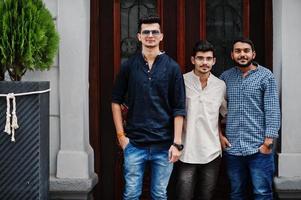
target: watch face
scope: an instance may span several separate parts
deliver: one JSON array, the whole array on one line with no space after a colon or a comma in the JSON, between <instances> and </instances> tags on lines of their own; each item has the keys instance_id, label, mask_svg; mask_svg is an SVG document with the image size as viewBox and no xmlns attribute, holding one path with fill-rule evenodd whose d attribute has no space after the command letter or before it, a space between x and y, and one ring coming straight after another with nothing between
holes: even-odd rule
<instances>
[{"instance_id":1,"label":"watch face","mask_svg":"<svg viewBox=\"0 0 301 200\"><path fill-rule=\"evenodd\" d=\"M268 145L268 148L271 149L273 148L273 143L272 143Z\"/></svg>"},{"instance_id":2,"label":"watch face","mask_svg":"<svg viewBox=\"0 0 301 200\"><path fill-rule=\"evenodd\" d=\"M178 144L174 143L173 146L175 146L179 151L183 150L184 146L183 144Z\"/></svg>"}]
</instances>

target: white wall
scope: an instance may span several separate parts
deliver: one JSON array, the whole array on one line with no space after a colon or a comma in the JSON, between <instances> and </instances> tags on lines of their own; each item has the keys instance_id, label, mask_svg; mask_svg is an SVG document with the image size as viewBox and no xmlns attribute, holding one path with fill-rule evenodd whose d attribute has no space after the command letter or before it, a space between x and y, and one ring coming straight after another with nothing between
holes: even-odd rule
<instances>
[{"instance_id":1,"label":"white wall","mask_svg":"<svg viewBox=\"0 0 301 200\"><path fill-rule=\"evenodd\" d=\"M64 0L58 2L58 28L61 37L59 57L60 73L60 128L61 132L60 145L60 150L58 154L57 165L57 172L56 174L58 178L89 178L91 173L94 173L93 155L93 151L89 143L89 130L88 97L89 87L88 83L89 67L89 48L90 26L90 2L86 0Z\"/></svg>"},{"instance_id":2,"label":"white wall","mask_svg":"<svg viewBox=\"0 0 301 200\"><path fill-rule=\"evenodd\" d=\"M281 85L281 95L282 117L281 142L281 152L279 155L279 176L290 177L301 176L300 164L301 162L301 136L300 132L301 128L301 88L300 90L301 80L300 75L301 41L300 33L301 33L301 0L273 0L273 11L274 19L273 17L274 29L274 50L273 54L274 60L274 70L276 75L280 81Z\"/></svg>"}]
</instances>

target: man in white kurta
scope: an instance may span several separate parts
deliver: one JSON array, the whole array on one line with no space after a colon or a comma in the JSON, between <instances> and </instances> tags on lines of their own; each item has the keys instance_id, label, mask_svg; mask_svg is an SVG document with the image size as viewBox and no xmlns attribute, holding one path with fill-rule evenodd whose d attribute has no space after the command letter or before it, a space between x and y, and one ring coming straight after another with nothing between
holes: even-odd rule
<instances>
[{"instance_id":1,"label":"man in white kurta","mask_svg":"<svg viewBox=\"0 0 301 200\"><path fill-rule=\"evenodd\" d=\"M216 77L210 72L216 60L214 48L208 41L198 41L194 47L191 59L194 69L190 72L184 74L185 87L186 91L186 106L187 114L184 124L183 139L184 148L178 164L177 193L177 199L185 200L194 199L211 199L213 195L214 190L218 176L222 150L219 136L220 132L219 123L219 115L225 116L227 111L225 98L226 92L226 86L224 82Z\"/></svg>"}]
</instances>

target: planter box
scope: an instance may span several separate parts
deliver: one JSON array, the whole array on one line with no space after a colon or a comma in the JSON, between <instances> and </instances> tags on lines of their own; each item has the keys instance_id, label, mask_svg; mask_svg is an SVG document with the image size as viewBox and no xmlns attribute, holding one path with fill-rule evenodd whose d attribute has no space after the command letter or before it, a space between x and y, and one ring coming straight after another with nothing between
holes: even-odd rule
<instances>
[{"instance_id":1,"label":"planter box","mask_svg":"<svg viewBox=\"0 0 301 200\"><path fill-rule=\"evenodd\" d=\"M49 176L49 92L39 94L35 94L23 96L16 96L16 112L18 119L19 128L15 132L16 142L11 142L11 136L4 132L6 117L6 110L7 106L5 97L0 97L0 200L19 200L23 199L44 200L48 200ZM12 82L0 81L0 94L14 93L15 94L27 92L39 91L49 89L49 82Z\"/></svg>"}]
</instances>

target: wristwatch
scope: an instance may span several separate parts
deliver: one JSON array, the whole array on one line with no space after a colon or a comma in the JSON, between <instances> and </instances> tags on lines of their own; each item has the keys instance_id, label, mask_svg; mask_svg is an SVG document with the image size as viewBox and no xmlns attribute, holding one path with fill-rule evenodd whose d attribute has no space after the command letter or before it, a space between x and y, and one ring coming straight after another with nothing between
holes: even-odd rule
<instances>
[{"instance_id":1,"label":"wristwatch","mask_svg":"<svg viewBox=\"0 0 301 200\"><path fill-rule=\"evenodd\" d=\"M184 145L182 144L173 143L172 145L178 149L180 151L182 151L184 147Z\"/></svg>"},{"instance_id":2,"label":"wristwatch","mask_svg":"<svg viewBox=\"0 0 301 200\"><path fill-rule=\"evenodd\" d=\"M269 144L264 143L264 144L268 149L272 149L273 147L273 143L269 143Z\"/></svg>"}]
</instances>

